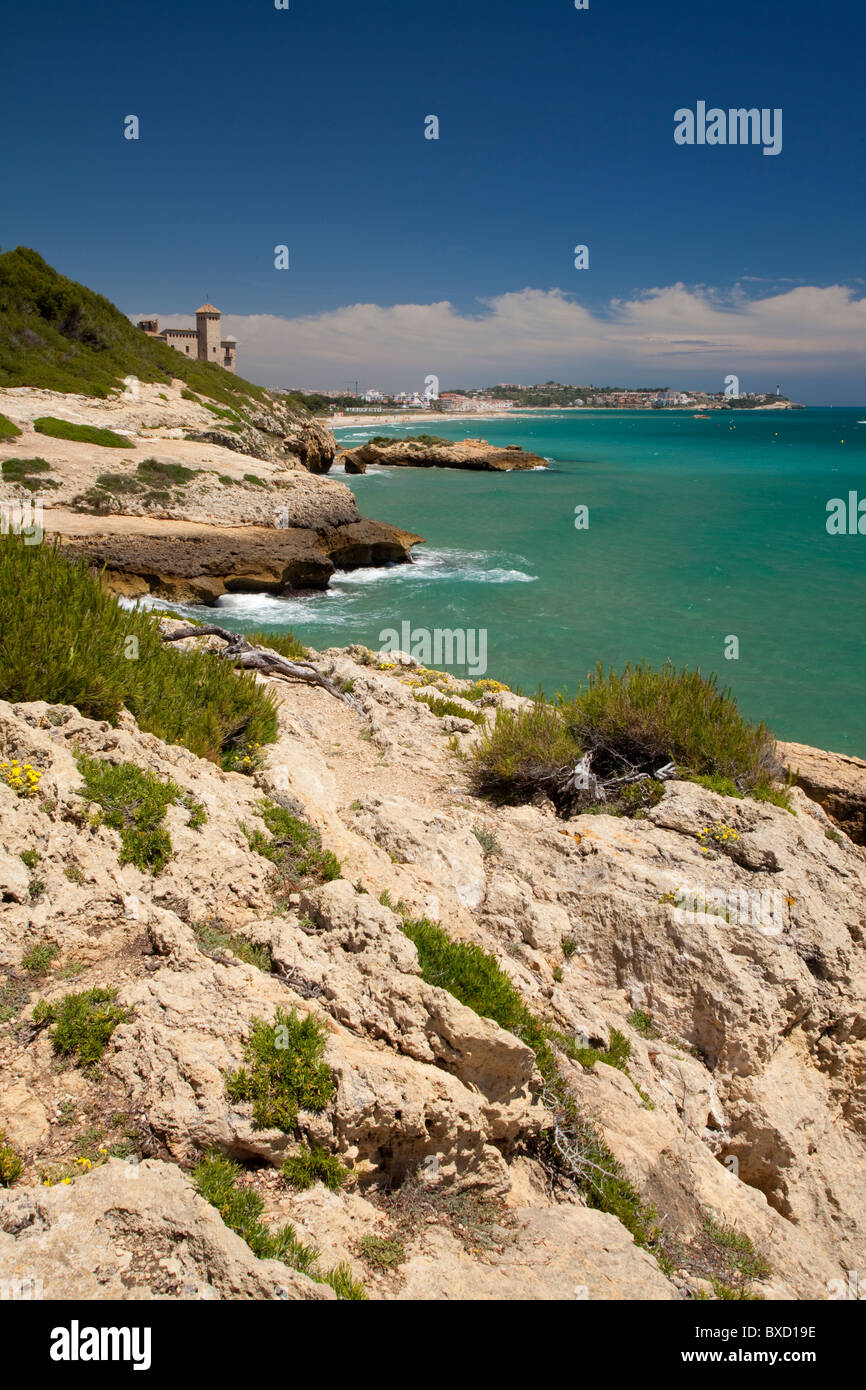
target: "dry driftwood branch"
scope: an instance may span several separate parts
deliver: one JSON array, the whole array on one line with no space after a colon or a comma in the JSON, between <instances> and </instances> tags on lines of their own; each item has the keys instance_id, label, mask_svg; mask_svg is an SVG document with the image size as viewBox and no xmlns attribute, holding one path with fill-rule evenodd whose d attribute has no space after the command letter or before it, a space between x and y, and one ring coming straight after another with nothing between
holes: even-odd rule
<instances>
[{"instance_id":1,"label":"dry driftwood branch","mask_svg":"<svg viewBox=\"0 0 866 1390\"><path fill-rule=\"evenodd\" d=\"M299 680L322 688L363 715L363 711L358 701L309 663L289 660L271 649L259 645L253 646L243 635L214 624L187 625L170 633L162 632L162 642L167 643L190 637L218 636L227 643L226 648L218 655L243 669L259 671L265 674Z\"/></svg>"}]
</instances>

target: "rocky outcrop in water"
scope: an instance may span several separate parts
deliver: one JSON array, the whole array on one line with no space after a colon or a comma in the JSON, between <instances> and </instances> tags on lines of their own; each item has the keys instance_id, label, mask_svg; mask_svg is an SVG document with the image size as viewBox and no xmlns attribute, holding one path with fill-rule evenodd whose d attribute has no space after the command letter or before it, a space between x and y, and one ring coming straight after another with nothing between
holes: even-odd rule
<instances>
[{"instance_id":1,"label":"rocky outcrop in water","mask_svg":"<svg viewBox=\"0 0 866 1390\"><path fill-rule=\"evenodd\" d=\"M546 459L526 451L519 446L496 447L483 440L471 439L460 441L439 440L431 436L416 438L373 440L354 450L347 451L339 457L348 473L364 473L368 466L438 467L484 471L512 471L546 467Z\"/></svg>"}]
</instances>

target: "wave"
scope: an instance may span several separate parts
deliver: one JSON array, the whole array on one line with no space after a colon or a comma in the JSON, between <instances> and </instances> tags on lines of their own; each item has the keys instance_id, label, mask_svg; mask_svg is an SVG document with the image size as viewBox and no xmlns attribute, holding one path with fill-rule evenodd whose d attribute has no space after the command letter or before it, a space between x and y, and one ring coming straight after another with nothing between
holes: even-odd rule
<instances>
[{"instance_id":1,"label":"wave","mask_svg":"<svg viewBox=\"0 0 866 1390\"><path fill-rule=\"evenodd\" d=\"M401 602L411 602L411 590L423 591L429 584L443 582L495 585L536 582L538 577L519 567L529 562L520 555L443 548L423 550L413 562L335 572L326 591L285 596L263 593L225 593L212 605L171 602L147 595L139 600L120 599L124 608L170 609L180 614L247 630L259 627L272 630L303 629L306 624L334 630L334 641L342 640L343 630L356 626L358 621L370 621L369 602L370 586L384 585L382 622L395 597L384 598L389 587L395 585L407 591Z\"/></svg>"}]
</instances>

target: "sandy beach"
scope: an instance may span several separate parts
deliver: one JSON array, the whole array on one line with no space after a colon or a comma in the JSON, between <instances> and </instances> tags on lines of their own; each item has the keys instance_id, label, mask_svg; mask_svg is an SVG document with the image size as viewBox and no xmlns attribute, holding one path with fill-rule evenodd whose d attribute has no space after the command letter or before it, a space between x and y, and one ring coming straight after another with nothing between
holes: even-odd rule
<instances>
[{"instance_id":1,"label":"sandy beach","mask_svg":"<svg viewBox=\"0 0 866 1390\"><path fill-rule=\"evenodd\" d=\"M480 421L523 419L535 416L543 409L555 414L561 411L568 413L587 413L584 407L561 407L539 408L534 409L481 412L432 412L367 414L340 413L327 417L327 428L338 429L355 426L368 426L376 424L385 426L406 425L425 426L421 432L429 433L437 423L456 421L468 423Z\"/></svg>"}]
</instances>

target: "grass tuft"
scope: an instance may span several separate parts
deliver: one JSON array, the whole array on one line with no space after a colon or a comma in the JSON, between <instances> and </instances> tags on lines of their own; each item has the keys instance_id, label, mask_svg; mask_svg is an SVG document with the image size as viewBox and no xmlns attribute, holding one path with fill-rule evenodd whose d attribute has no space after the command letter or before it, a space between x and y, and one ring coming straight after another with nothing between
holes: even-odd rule
<instances>
[{"instance_id":1,"label":"grass tuft","mask_svg":"<svg viewBox=\"0 0 866 1390\"><path fill-rule=\"evenodd\" d=\"M322 1271L318 1266L319 1253L315 1248L302 1242L289 1222L271 1231L263 1219L264 1201L258 1192L241 1184L242 1170L239 1164L212 1150L193 1170L193 1179L198 1193L218 1211L225 1224L243 1239L258 1258L278 1260L316 1282L330 1284L340 1299L365 1300L367 1296L362 1284L354 1278L347 1264L340 1264L328 1271Z\"/></svg>"},{"instance_id":2,"label":"grass tuft","mask_svg":"<svg viewBox=\"0 0 866 1390\"><path fill-rule=\"evenodd\" d=\"M0 440L4 440L13 439L19 437L22 433L21 429L0 412Z\"/></svg>"},{"instance_id":3,"label":"grass tuft","mask_svg":"<svg viewBox=\"0 0 866 1390\"><path fill-rule=\"evenodd\" d=\"M300 1190L307 1190L320 1180L330 1191L335 1191L345 1182L349 1171L335 1156L320 1146L311 1146L304 1144L298 1153L291 1155L284 1160L280 1170L282 1175L290 1185Z\"/></svg>"}]
</instances>

